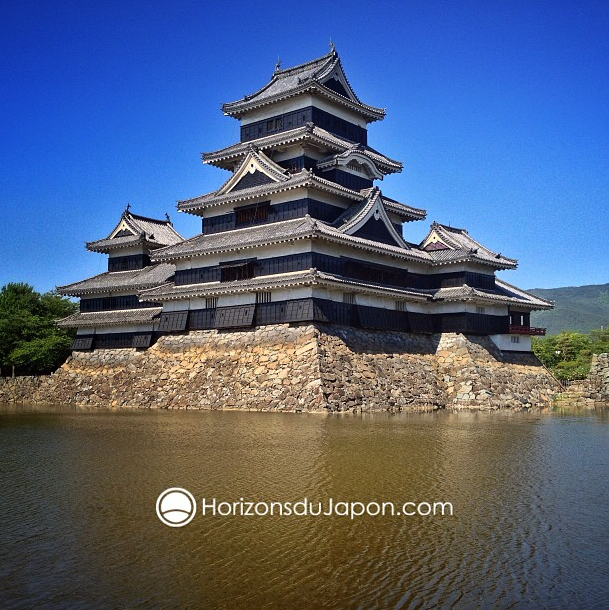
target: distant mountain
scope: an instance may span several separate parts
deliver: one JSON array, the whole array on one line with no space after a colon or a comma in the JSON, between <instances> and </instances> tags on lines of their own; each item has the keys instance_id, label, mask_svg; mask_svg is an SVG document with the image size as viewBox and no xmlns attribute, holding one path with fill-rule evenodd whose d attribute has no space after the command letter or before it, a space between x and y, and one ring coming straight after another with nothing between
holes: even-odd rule
<instances>
[{"instance_id":1,"label":"distant mountain","mask_svg":"<svg viewBox=\"0 0 609 610\"><path fill-rule=\"evenodd\" d=\"M588 332L593 329L609 326L609 282L608 284L548 289L533 289L528 291L535 295L555 302L555 310L547 311L533 312L531 316L531 325L547 328L547 334L557 334L564 330L573 330L581 332Z\"/></svg>"}]
</instances>

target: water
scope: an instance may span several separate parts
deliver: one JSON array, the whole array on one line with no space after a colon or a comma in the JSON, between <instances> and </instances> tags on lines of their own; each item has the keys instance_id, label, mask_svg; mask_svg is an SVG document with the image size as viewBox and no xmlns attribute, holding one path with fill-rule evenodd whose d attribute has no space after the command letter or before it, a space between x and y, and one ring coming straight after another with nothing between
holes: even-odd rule
<instances>
[{"instance_id":1,"label":"water","mask_svg":"<svg viewBox=\"0 0 609 610\"><path fill-rule=\"evenodd\" d=\"M600 415L460 414L372 415L319 415L227 412L107 411L3 407L0 411L0 606L7 607L46 605L65 607L157 606L172 607L405 607L596 607L609 606L609 418ZM244 517L197 516L184 528L168 528L156 516L155 501L164 488L184 486L198 499L278 501L314 500L452 502L453 517Z\"/></svg>"}]
</instances>

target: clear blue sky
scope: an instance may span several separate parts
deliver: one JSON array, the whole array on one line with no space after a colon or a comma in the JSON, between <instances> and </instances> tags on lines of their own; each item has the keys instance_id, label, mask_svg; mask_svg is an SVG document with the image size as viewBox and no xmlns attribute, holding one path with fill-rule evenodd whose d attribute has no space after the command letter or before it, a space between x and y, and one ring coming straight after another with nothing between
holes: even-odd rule
<instances>
[{"instance_id":1,"label":"clear blue sky","mask_svg":"<svg viewBox=\"0 0 609 610\"><path fill-rule=\"evenodd\" d=\"M168 211L177 229L188 238L199 231L199 219L175 212L175 201L215 190L227 177L226 171L201 165L200 154L238 141L238 121L222 115L219 105L254 91L268 81L279 55L284 68L323 55L332 37L354 90L364 102L388 109L386 119L369 127L369 144L404 163L404 171L378 184L388 196L428 211L428 219L407 226L406 238L418 242L433 220L465 228L484 244L520 261L519 270L502 273L503 278L524 288L609 283L609 2L414 0L406 2L208 2L189 0L54 1L4 0L0 15L0 109L2 116L0 183L2 238L0 242L0 286L9 281L26 281L43 291L104 271L105 257L85 251L84 242L106 236L129 201L135 213L160 217Z\"/></svg>"}]
</instances>

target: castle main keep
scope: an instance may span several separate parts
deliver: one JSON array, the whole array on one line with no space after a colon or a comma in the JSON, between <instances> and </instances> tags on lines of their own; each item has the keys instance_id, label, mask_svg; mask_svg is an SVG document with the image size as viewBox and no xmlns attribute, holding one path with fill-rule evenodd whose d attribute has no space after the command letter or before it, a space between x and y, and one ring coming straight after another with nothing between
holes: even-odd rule
<instances>
[{"instance_id":1,"label":"castle main keep","mask_svg":"<svg viewBox=\"0 0 609 610\"><path fill-rule=\"evenodd\" d=\"M385 111L360 101L348 80L335 48L326 55L286 70L277 65L269 82L253 94L221 106L225 115L240 121L240 141L202 156L204 163L229 171L229 176L217 190L178 203L178 210L201 217L201 233L187 240L177 233L169 220L146 218L126 209L108 235L86 245L90 250L108 254L108 272L57 289L63 294L80 297L80 311L58 323L77 330L72 360L65 367L112 367L123 361L153 367L154 354L170 350L179 371L179 355L200 346L221 346L227 361L248 363L246 346L271 353L276 359L252 363L259 372L247 383L252 401L272 374L270 363L281 361L279 345L316 344L301 387L292 386L295 372L290 370L290 381L265 394L260 403L277 409L286 404L306 410L336 405L390 404L401 408L418 402L438 406L481 402L509 407L509 367L527 366L526 379L537 379L540 393L528 381L518 404L534 404L525 397L551 394L552 382L531 354L531 336L546 332L530 325L530 311L549 308L553 305L495 277L495 271L516 268L517 261L488 249L465 230L434 222L421 243L408 241L408 223L424 220L427 212L390 197L377 186L385 175L401 171L403 165L368 144L368 125L385 117ZM357 365L369 358L376 361L373 371L385 378L382 394L372 397L371 384L358 374ZM457 350L471 365L473 378L451 383L451 373L442 371L444 364L454 363ZM337 371L349 360L356 367L349 383L334 387ZM213 406L203 386L189 398L181 406ZM233 393L217 399L215 406L236 406L240 399ZM215 380L194 375L183 382L215 385ZM493 402L493 374L504 398ZM419 380L399 381L401 365L405 374L422 376ZM124 403L110 390L102 401ZM330 351L333 344L343 356L336 361ZM381 357L395 360L394 366L381 365ZM212 368L217 375L223 366L219 360ZM296 362L306 352L293 353ZM496 363L484 372L484 363Z\"/></svg>"}]
</instances>

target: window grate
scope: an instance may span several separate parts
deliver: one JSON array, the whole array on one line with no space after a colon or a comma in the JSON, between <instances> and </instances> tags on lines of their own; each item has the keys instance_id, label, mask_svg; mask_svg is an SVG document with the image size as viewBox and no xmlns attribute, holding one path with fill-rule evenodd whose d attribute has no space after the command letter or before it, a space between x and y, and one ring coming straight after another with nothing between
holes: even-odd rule
<instances>
[{"instance_id":1,"label":"window grate","mask_svg":"<svg viewBox=\"0 0 609 610\"><path fill-rule=\"evenodd\" d=\"M270 303L271 301L271 292L269 291L265 291L263 292L256 292L256 303Z\"/></svg>"}]
</instances>

